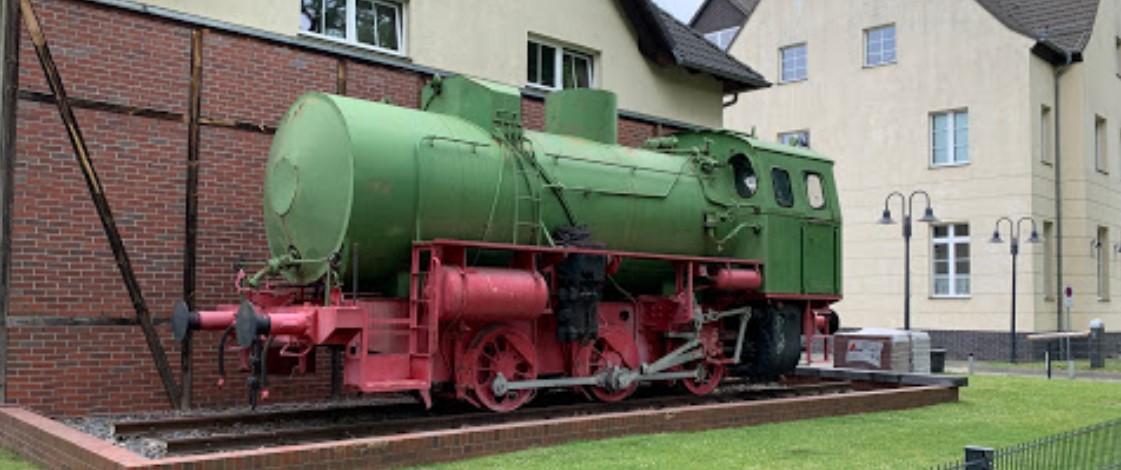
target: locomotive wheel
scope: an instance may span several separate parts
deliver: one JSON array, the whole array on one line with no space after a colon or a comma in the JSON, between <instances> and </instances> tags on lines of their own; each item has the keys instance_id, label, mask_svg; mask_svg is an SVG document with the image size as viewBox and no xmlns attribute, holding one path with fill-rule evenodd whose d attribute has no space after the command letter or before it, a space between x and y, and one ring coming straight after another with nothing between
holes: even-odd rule
<instances>
[{"instance_id":1,"label":"locomotive wheel","mask_svg":"<svg viewBox=\"0 0 1121 470\"><path fill-rule=\"evenodd\" d=\"M768 307L766 314L757 320L753 319L749 325L748 338L749 343L745 349L743 361L746 365L743 370L752 382L768 382L777 380L781 375L791 373L796 367L801 354L801 307L795 304L788 304L780 307Z\"/></svg>"},{"instance_id":2,"label":"locomotive wheel","mask_svg":"<svg viewBox=\"0 0 1121 470\"><path fill-rule=\"evenodd\" d=\"M535 380L537 376L537 363L536 350L530 340L523 334L512 328L504 326L497 326L482 331L474 339L465 356L468 366L472 368L468 385L476 401L483 406L493 411L502 412L513 411L526 403L534 396L534 390L518 390L499 395L494 394L492 386L500 374L507 381Z\"/></svg>"},{"instance_id":3,"label":"locomotive wheel","mask_svg":"<svg viewBox=\"0 0 1121 470\"><path fill-rule=\"evenodd\" d=\"M701 380L689 379L682 380L682 385L690 392L696 395L701 396L709 394L717 388L724 376L725 368L723 364L707 361L703 364L704 372L704 376Z\"/></svg>"},{"instance_id":4,"label":"locomotive wheel","mask_svg":"<svg viewBox=\"0 0 1121 470\"><path fill-rule=\"evenodd\" d=\"M627 333L619 329L607 327L601 330L600 335L596 340L580 346L576 356L575 369L575 375L579 377L593 376L616 369L628 368L634 370L639 366L637 345ZM630 396L637 388L637 382L627 387L619 389L595 386L583 387L587 394L603 402L618 402Z\"/></svg>"},{"instance_id":5,"label":"locomotive wheel","mask_svg":"<svg viewBox=\"0 0 1121 470\"><path fill-rule=\"evenodd\" d=\"M723 353L723 347L719 335L719 328L715 325L708 325L701 330L701 340L703 349L706 353L706 358L701 361L684 366L685 370L703 368L702 379L682 379L682 385L690 392L699 396L709 394L717 388L724 376L725 366L717 361Z\"/></svg>"}]
</instances>

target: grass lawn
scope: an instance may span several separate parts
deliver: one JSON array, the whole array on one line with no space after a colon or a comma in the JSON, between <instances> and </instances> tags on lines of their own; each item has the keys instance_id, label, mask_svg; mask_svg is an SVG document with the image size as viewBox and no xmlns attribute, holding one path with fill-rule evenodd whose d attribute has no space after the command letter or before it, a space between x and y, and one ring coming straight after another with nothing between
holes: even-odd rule
<instances>
[{"instance_id":1,"label":"grass lawn","mask_svg":"<svg viewBox=\"0 0 1121 470\"><path fill-rule=\"evenodd\" d=\"M18 456L4 449L0 449L0 470L29 470L38 469L34 465L23 460Z\"/></svg>"},{"instance_id":2,"label":"grass lawn","mask_svg":"<svg viewBox=\"0 0 1121 470\"><path fill-rule=\"evenodd\" d=\"M810 420L752 427L701 432L630 436L611 440L579 442L431 467L445 469L474 468L520 469L591 468L716 468L761 469L784 468L819 469L926 468L961 456L963 446L973 444L997 448L1116 418L1121 417L1121 382L1050 380L1034 377L974 376L970 377L970 385L961 390L961 402L912 410Z\"/></svg>"}]
</instances>

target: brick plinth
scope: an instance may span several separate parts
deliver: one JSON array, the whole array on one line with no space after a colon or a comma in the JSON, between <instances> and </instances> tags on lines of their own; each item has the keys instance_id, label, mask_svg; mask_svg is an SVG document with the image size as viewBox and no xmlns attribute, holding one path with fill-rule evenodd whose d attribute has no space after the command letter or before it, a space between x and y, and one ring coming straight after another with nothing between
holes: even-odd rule
<instances>
[{"instance_id":1,"label":"brick plinth","mask_svg":"<svg viewBox=\"0 0 1121 470\"><path fill-rule=\"evenodd\" d=\"M0 446L11 448L28 459L47 468L90 469L128 468L133 469L313 469L388 468L464 459L580 440L599 439L658 431L681 432L756 425L820 417L906 409L958 401L958 388L914 387L831 395L662 409L517 423L293 446L156 460L146 459L21 408L0 408Z\"/></svg>"}]
</instances>

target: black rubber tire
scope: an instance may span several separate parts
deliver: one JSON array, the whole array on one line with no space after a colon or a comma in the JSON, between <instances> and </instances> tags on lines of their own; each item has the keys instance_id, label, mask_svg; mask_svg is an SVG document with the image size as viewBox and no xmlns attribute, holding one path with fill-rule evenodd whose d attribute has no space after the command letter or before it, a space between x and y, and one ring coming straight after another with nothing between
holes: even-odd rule
<instances>
[{"instance_id":1,"label":"black rubber tire","mask_svg":"<svg viewBox=\"0 0 1121 470\"><path fill-rule=\"evenodd\" d=\"M768 382L777 380L779 376L793 372L799 362L802 350L800 338L802 330L801 319L801 309L795 305L786 305L781 308L767 307L764 314L752 318L748 326L746 342L741 361L742 366L739 372L753 382Z\"/></svg>"}]
</instances>

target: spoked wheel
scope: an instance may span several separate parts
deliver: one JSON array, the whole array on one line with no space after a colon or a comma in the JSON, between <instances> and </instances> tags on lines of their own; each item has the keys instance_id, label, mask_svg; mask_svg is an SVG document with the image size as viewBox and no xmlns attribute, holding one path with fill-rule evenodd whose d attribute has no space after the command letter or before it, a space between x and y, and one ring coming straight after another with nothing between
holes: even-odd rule
<instances>
[{"instance_id":1,"label":"spoked wheel","mask_svg":"<svg viewBox=\"0 0 1121 470\"><path fill-rule=\"evenodd\" d=\"M468 385L472 391L473 397L479 404L493 411L504 412L516 409L528 402L534 395L534 390L507 391L503 393L495 393L495 382L503 383L512 381L533 380L537 378L537 362L536 351L532 343L525 335L510 327L498 326L480 332L474 339L465 356L467 366L472 368Z\"/></svg>"},{"instance_id":2,"label":"spoked wheel","mask_svg":"<svg viewBox=\"0 0 1121 470\"><path fill-rule=\"evenodd\" d=\"M632 338L624 331L611 328L604 328L596 340L580 346L576 356L574 371L578 377L595 376L606 372L609 382L613 381L623 369L637 370L639 363L637 346ZM624 399L632 394L637 388L636 382L624 387L600 386L588 386L584 389L591 397L606 402L616 402Z\"/></svg>"},{"instance_id":3,"label":"spoked wheel","mask_svg":"<svg viewBox=\"0 0 1121 470\"><path fill-rule=\"evenodd\" d=\"M689 391L694 394L699 396L708 394L716 389L724 376L725 368L723 364L707 361L705 361L702 366L703 373L701 379L684 379L681 384Z\"/></svg>"},{"instance_id":4,"label":"spoked wheel","mask_svg":"<svg viewBox=\"0 0 1121 470\"><path fill-rule=\"evenodd\" d=\"M702 347L706 354L704 359L684 365L684 370L702 370L699 379L682 379L682 385L690 392L696 395L707 395L716 389L724 376L725 368L723 364L718 362L722 355L723 350L719 335L719 329L714 326L706 326L701 331L701 339Z\"/></svg>"}]
</instances>

